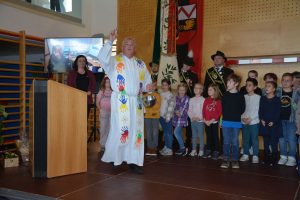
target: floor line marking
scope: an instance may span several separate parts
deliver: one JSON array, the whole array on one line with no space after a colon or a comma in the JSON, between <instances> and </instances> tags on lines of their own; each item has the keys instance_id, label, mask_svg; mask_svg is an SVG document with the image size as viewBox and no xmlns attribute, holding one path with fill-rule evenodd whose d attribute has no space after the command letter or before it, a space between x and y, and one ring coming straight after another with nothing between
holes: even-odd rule
<instances>
[{"instance_id":1,"label":"floor line marking","mask_svg":"<svg viewBox=\"0 0 300 200\"><path fill-rule=\"evenodd\" d=\"M227 195L237 197L243 197L252 199L257 200L264 200L266 199L252 197L244 195L235 194L223 192L216 191L208 189L198 188L193 187L189 186L180 185L174 184L164 183L162 182L152 181L141 179L134 178L128 177L121 177L119 178L133 180L141 182L146 182L150 183L163 185L175 187L178 187L186 189L190 189L194 190L207 192L220 194L223 195Z\"/></svg>"}]
</instances>

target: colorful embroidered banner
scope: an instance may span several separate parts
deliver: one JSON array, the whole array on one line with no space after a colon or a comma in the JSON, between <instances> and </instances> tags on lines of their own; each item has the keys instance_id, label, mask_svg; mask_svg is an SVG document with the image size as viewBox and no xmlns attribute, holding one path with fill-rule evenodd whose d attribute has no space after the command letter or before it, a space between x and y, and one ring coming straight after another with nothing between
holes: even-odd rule
<instances>
[{"instance_id":1,"label":"colorful embroidered banner","mask_svg":"<svg viewBox=\"0 0 300 200\"><path fill-rule=\"evenodd\" d=\"M181 69L183 60L187 55L190 50L192 50L194 54L194 58L195 66L191 69L200 77L201 68L202 64L202 48L203 26L203 0L179 0L177 9L178 13L178 24L177 28L178 32L177 45L177 55L179 68Z\"/></svg>"},{"instance_id":2,"label":"colorful embroidered banner","mask_svg":"<svg viewBox=\"0 0 300 200\"><path fill-rule=\"evenodd\" d=\"M161 54L160 59L159 65L158 80L158 86L162 85L161 84L161 80L165 78L170 79L172 86L171 84L172 89L176 89L179 82L179 75L178 64L176 54L176 35L177 27L176 29L177 21L177 5L176 0L161 0L161 12L160 37Z\"/></svg>"}]
</instances>

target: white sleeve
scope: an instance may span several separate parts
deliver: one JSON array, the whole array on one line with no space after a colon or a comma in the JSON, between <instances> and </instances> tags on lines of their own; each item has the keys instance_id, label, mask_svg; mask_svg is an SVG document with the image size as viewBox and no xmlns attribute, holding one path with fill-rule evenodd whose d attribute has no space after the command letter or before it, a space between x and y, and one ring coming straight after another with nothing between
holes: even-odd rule
<instances>
[{"instance_id":1,"label":"white sleeve","mask_svg":"<svg viewBox=\"0 0 300 200\"><path fill-rule=\"evenodd\" d=\"M254 104L252 104L251 112L250 117L252 121L260 119L259 118L258 113L260 101L260 96L257 96L257 97L254 102L256 103Z\"/></svg>"}]
</instances>

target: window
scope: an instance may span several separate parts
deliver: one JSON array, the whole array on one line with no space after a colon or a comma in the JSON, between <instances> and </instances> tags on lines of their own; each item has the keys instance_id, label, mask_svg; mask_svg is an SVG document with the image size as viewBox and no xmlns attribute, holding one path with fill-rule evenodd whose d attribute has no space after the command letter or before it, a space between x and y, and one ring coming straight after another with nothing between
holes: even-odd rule
<instances>
[{"instance_id":1,"label":"window","mask_svg":"<svg viewBox=\"0 0 300 200\"><path fill-rule=\"evenodd\" d=\"M10 1L4 1L3 3L16 7L21 8L28 9L26 10L31 9L35 11L41 12L44 14L52 16L61 17L65 19L81 23L82 21L82 5L81 0L12 0Z\"/></svg>"}]
</instances>

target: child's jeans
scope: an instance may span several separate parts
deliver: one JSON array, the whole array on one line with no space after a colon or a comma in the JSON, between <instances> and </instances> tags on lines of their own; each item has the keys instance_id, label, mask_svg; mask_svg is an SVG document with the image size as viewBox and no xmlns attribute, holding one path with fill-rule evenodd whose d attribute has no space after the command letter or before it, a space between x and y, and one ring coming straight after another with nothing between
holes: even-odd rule
<instances>
[{"instance_id":1,"label":"child's jeans","mask_svg":"<svg viewBox=\"0 0 300 200\"><path fill-rule=\"evenodd\" d=\"M278 154L278 138L275 134L274 132L276 131L272 130L268 133L269 134L263 135L264 149L265 159L269 156L272 150L272 154L274 158L272 159L276 159L276 158ZM270 145L271 147L271 151L270 150Z\"/></svg>"},{"instance_id":2,"label":"child's jeans","mask_svg":"<svg viewBox=\"0 0 300 200\"><path fill-rule=\"evenodd\" d=\"M172 119L168 122L166 122L166 119L162 117L160 117L159 121L161 125L163 130L164 138L165 145L167 148L172 150L173 142L172 124Z\"/></svg>"},{"instance_id":3,"label":"child's jeans","mask_svg":"<svg viewBox=\"0 0 300 200\"><path fill-rule=\"evenodd\" d=\"M238 161L239 157L239 137L238 139L239 131L241 129L237 128L227 127L223 127L223 159L229 161L230 159L230 150L232 150L232 161Z\"/></svg>"},{"instance_id":4,"label":"child's jeans","mask_svg":"<svg viewBox=\"0 0 300 200\"><path fill-rule=\"evenodd\" d=\"M279 139L280 153L281 156L285 156L294 157L295 159L296 155L297 142L296 133L296 124L293 122L288 121L290 120L282 120L282 125L283 137ZM287 151L288 148L288 153Z\"/></svg>"},{"instance_id":5,"label":"child's jeans","mask_svg":"<svg viewBox=\"0 0 300 200\"><path fill-rule=\"evenodd\" d=\"M242 131L243 137L243 150L244 154L249 155L249 152L250 144L252 144L253 151L253 155L256 156L258 156L259 149L258 138L259 128L259 124L254 124L252 125L243 125L243 133Z\"/></svg>"},{"instance_id":6,"label":"child's jeans","mask_svg":"<svg viewBox=\"0 0 300 200\"><path fill-rule=\"evenodd\" d=\"M157 118L145 118L146 133L147 137L147 147L151 149L156 149L158 145L158 139L159 123L159 119Z\"/></svg>"},{"instance_id":7,"label":"child's jeans","mask_svg":"<svg viewBox=\"0 0 300 200\"><path fill-rule=\"evenodd\" d=\"M204 122L191 122L192 130L192 149L195 150L196 150L197 144L197 140L199 136L200 139L200 150L203 151L204 151Z\"/></svg>"},{"instance_id":8,"label":"child's jeans","mask_svg":"<svg viewBox=\"0 0 300 200\"><path fill-rule=\"evenodd\" d=\"M206 150L209 152L213 151L214 152L219 152L219 136L218 132L219 127L218 123L214 123L209 126L205 125L205 130L207 137Z\"/></svg>"},{"instance_id":9,"label":"child's jeans","mask_svg":"<svg viewBox=\"0 0 300 200\"><path fill-rule=\"evenodd\" d=\"M184 143L182 135L182 128L181 126L177 126L176 128L175 126L174 133L174 134L178 142L180 150L185 149Z\"/></svg>"}]
</instances>

